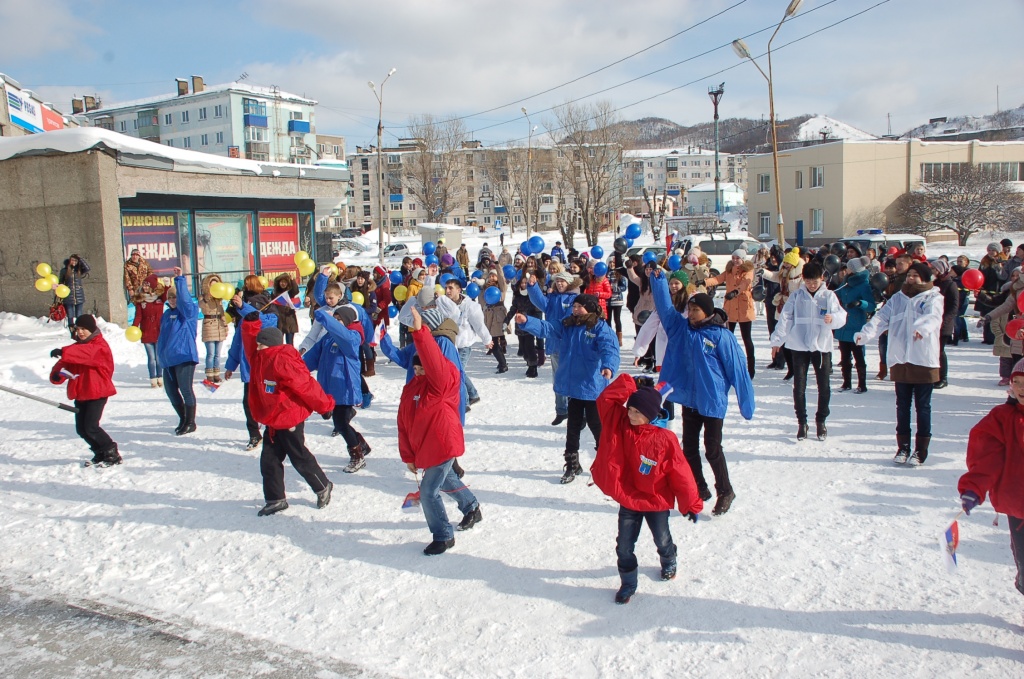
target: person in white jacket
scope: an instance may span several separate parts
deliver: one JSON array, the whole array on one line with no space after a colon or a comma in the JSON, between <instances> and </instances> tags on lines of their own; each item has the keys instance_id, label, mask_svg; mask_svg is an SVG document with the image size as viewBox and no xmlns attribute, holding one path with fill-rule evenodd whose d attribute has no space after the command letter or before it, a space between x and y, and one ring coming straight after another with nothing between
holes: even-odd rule
<instances>
[{"instance_id":1,"label":"person in white jacket","mask_svg":"<svg viewBox=\"0 0 1024 679\"><path fill-rule=\"evenodd\" d=\"M895 383L897 452L894 458L895 464L906 464L909 459L914 466L922 464L927 457L931 434L931 398L934 384L938 381L940 362L940 338L944 300L942 293L933 286L931 269L926 263L916 262L907 270L904 285L875 315L854 338L856 344L862 345L888 330L888 345L885 359L892 379ZM910 409L912 401L916 408L917 428L914 451L911 458L910 447L911 436Z\"/></svg>"},{"instance_id":2,"label":"person in white jacket","mask_svg":"<svg viewBox=\"0 0 1024 679\"><path fill-rule=\"evenodd\" d=\"M475 300L468 300L463 293L462 282L457 278L453 277L445 285L445 297L456 304L460 313L457 323L459 327L456 343L456 347L464 370L466 370L473 345L479 340L484 343L488 350L492 349L493 343L490 333L486 325L481 307ZM467 392L467 405L471 406L480 401L480 397L467 372L465 373L465 381Z\"/></svg>"},{"instance_id":3,"label":"person in white jacket","mask_svg":"<svg viewBox=\"0 0 1024 679\"><path fill-rule=\"evenodd\" d=\"M823 267L814 261L804 264L802 272L803 283L785 302L775 330L771 337L772 357L776 357L784 344L792 356L794 406L798 421L797 440L804 440L808 434L806 399L807 372L811 365L814 369L818 394L817 409L815 417L817 440L825 440L827 433L826 420L830 412L830 376L834 344L832 331L846 325L847 315L834 292L825 287Z\"/></svg>"}]
</instances>

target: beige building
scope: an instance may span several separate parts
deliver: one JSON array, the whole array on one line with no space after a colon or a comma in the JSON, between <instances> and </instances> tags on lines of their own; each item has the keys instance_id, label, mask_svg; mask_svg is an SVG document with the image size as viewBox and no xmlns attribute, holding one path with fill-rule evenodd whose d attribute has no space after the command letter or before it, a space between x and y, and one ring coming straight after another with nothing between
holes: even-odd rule
<instances>
[{"instance_id":1,"label":"beige building","mask_svg":"<svg viewBox=\"0 0 1024 679\"><path fill-rule=\"evenodd\" d=\"M895 201L904 193L917 189L924 182L947 175L956 164L983 165L1013 182L1024 181L1024 142L927 142L912 140L836 141L785 150L779 154L779 176L786 240L792 243L821 244L854 234L858 229L881 228L893 230ZM771 154L762 154L747 157L749 233L765 240L776 238L776 191Z\"/></svg>"}]
</instances>

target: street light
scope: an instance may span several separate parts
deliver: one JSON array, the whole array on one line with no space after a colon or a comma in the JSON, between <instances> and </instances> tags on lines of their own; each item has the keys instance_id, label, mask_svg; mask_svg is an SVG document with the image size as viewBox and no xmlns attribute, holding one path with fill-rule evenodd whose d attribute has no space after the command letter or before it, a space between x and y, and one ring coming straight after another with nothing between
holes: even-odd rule
<instances>
[{"instance_id":1,"label":"street light","mask_svg":"<svg viewBox=\"0 0 1024 679\"><path fill-rule=\"evenodd\" d=\"M378 247L379 263L384 266L384 230L386 215L384 208L383 193L384 187L382 157L381 153L383 125L382 120L383 92L384 86L389 78L396 72L397 68L391 68L382 82L378 91L373 81L368 81L368 86L373 92L379 104L379 116L377 130L377 149L378 195L379 222L378 229ZM390 241L390 230L389 232L389 243Z\"/></svg>"},{"instance_id":2,"label":"street light","mask_svg":"<svg viewBox=\"0 0 1024 679\"><path fill-rule=\"evenodd\" d=\"M528 136L527 178L526 197L526 238L529 239L531 234L530 221L531 194L532 180L532 134L538 127L533 126L526 109L522 106L521 110L528 122L529 131Z\"/></svg>"},{"instance_id":3,"label":"street light","mask_svg":"<svg viewBox=\"0 0 1024 679\"><path fill-rule=\"evenodd\" d=\"M715 197L716 229L720 218L721 209L720 188L719 151L719 116L718 105L724 93L724 83L722 83L715 89L709 88L708 94L713 103L714 109L714 147L715 154L714 158L715 168Z\"/></svg>"},{"instance_id":4,"label":"street light","mask_svg":"<svg viewBox=\"0 0 1024 679\"><path fill-rule=\"evenodd\" d=\"M771 44L785 20L793 16L802 4L803 0L791 0L785 11L784 15L769 40L767 46L768 71L767 75L754 59L746 43L741 39L737 39L732 42L732 46L736 54L742 59L750 60L768 83L772 148L777 216L777 239L780 247L785 245L784 223L782 209L779 176L778 151L776 121L774 107L771 52Z\"/></svg>"}]
</instances>

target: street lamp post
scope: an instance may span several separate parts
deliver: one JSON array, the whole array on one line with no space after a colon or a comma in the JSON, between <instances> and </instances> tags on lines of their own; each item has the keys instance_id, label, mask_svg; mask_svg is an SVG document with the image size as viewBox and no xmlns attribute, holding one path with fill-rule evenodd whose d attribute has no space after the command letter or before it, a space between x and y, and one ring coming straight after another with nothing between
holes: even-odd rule
<instances>
[{"instance_id":1,"label":"street lamp post","mask_svg":"<svg viewBox=\"0 0 1024 679\"><path fill-rule=\"evenodd\" d=\"M749 59L768 83L773 162L777 216L777 239L780 246L785 244L784 222L782 212L779 173L776 119L774 108L771 51L771 44L785 20L795 15L804 0L790 0L783 17L770 38L767 46L768 74L764 72L754 59L746 43L741 39L733 40L732 45L735 52L741 59Z\"/></svg>"},{"instance_id":2,"label":"street lamp post","mask_svg":"<svg viewBox=\"0 0 1024 679\"><path fill-rule=\"evenodd\" d=\"M379 116L377 130L377 148L378 198L379 221L378 228L378 249L379 263L384 266L384 229L386 218L383 196L384 184L384 177L382 161L382 136L383 130L382 115L383 89L388 79L396 72L397 68L391 68L382 82L378 91L373 81L368 81L368 86L373 92L379 104Z\"/></svg>"},{"instance_id":3,"label":"street lamp post","mask_svg":"<svg viewBox=\"0 0 1024 679\"><path fill-rule=\"evenodd\" d=\"M715 198L716 228L721 217L720 169L719 168L719 116L718 105L724 93L724 83L722 83L715 89L709 88L709 96L713 102L714 112L714 147L715 154L714 158L715 170Z\"/></svg>"},{"instance_id":4,"label":"street lamp post","mask_svg":"<svg viewBox=\"0 0 1024 679\"><path fill-rule=\"evenodd\" d=\"M533 126L526 109L522 106L521 111L527 120L529 129L528 136L527 176L526 199L526 238L529 239L531 234L530 219L532 176L532 135L537 126Z\"/></svg>"}]
</instances>

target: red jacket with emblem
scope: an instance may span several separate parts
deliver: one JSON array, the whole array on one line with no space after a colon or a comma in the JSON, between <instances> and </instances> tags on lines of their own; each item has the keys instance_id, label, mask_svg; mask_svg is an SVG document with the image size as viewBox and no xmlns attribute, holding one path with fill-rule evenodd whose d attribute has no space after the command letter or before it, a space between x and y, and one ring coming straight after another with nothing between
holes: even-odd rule
<instances>
[{"instance_id":1,"label":"red jacket with emblem","mask_svg":"<svg viewBox=\"0 0 1024 679\"><path fill-rule=\"evenodd\" d=\"M86 340L72 344L62 348L62 356L51 370L50 379L51 383L59 385L67 381L67 395L70 400L94 400L115 395L116 391L112 381L114 366L112 353L101 332L97 331ZM78 376L70 379L61 373L61 369Z\"/></svg>"},{"instance_id":2,"label":"red jacket with emblem","mask_svg":"<svg viewBox=\"0 0 1024 679\"><path fill-rule=\"evenodd\" d=\"M1007 403L995 407L970 430L966 459L968 472L961 477L958 484L959 492L972 491L984 502L987 493L995 511L1019 518L1024 518L1024 442L1024 405L1017 403Z\"/></svg>"},{"instance_id":3,"label":"red jacket with emblem","mask_svg":"<svg viewBox=\"0 0 1024 679\"><path fill-rule=\"evenodd\" d=\"M273 430L287 430L303 422L314 411L322 414L332 412L335 406L334 398L326 394L310 373L299 353L293 346L287 344L256 350L256 337L262 327L259 320L242 322L242 338L243 348L250 365L250 375L249 404L253 418Z\"/></svg>"},{"instance_id":4,"label":"red jacket with emblem","mask_svg":"<svg viewBox=\"0 0 1024 679\"><path fill-rule=\"evenodd\" d=\"M607 495L626 508L637 512L650 512L670 510L676 505L682 514L700 513L703 507L693 475L673 432L654 425L634 426L630 424L625 403L636 390L632 375L622 374L602 391L597 401L602 430L595 461L591 468L592 481Z\"/></svg>"},{"instance_id":5,"label":"red jacket with emblem","mask_svg":"<svg viewBox=\"0 0 1024 679\"><path fill-rule=\"evenodd\" d=\"M593 277L585 290L586 294L594 295L598 298L600 306L606 319L608 318L607 303L612 295L611 285L606 276L598 277Z\"/></svg>"},{"instance_id":6,"label":"red jacket with emblem","mask_svg":"<svg viewBox=\"0 0 1024 679\"><path fill-rule=\"evenodd\" d=\"M459 410L461 381L459 369L443 355L429 329L425 326L411 334L425 374L414 378L403 387L398 413L399 453L405 463L414 463L418 469L426 469L443 463L464 453L465 445Z\"/></svg>"}]
</instances>

